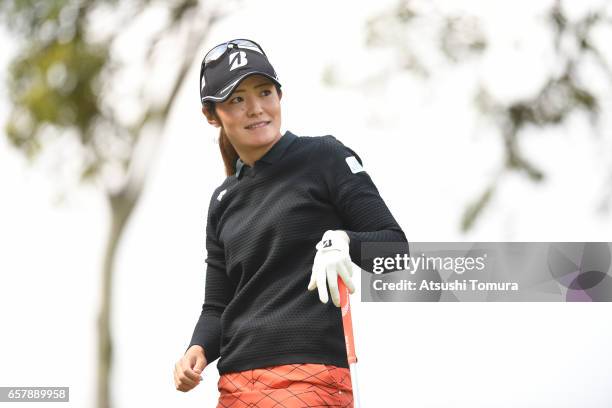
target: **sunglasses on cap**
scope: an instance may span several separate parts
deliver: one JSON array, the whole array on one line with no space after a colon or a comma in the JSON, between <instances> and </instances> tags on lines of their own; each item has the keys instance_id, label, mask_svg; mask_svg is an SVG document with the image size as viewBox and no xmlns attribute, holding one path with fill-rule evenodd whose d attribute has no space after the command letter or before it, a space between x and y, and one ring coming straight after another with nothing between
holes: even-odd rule
<instances>
[{"instance_id":1,"label":"sunglasses on cap","mask_svg":"<svg viewBox=\"0 0 612 408\"><path fill-rule=\"evenodd\" d=\"M256 42L246 39L234 39L218 45L212 48L205 56L202 63L202 68L211 63L218 60L230 49L247 49L266 55L262 48Z\"/></svg>"},{"instance_id":2,"label":"sunglasses on cap","mask_svg":"<svg viewBox=\"0 0 612 408\"><path fill-rule=\"evenodd\" d=\"M224 102L243 79L250 75L257 74L267 77L279 87L281 85L274 70L261 46L252 40L244 39L234 39L215 46L206 53L201 63L200 78L200 102Z\"/></svg>"}]
</instances>

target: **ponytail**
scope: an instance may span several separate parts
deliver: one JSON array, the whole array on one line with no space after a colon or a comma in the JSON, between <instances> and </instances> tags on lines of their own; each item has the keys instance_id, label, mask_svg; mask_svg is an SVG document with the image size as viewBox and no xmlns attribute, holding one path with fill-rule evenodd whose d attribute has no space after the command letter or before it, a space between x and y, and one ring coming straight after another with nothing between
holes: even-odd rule
<instances>
[{"instance_id":1,"label":"ponytail","mask_svg":"<svg viewBox=\"0 0 612 408\"><path fill-rule=\"evenodd\" d=\"M231 143L228 138L223 128L221 126L219 137L219 146L222 158L224 163L226 176L232 176L235 172L235 164L239 156Z\"/></svg>"},{"instance_id":2,"label":"ponytail","mask_svg":"<svg viewBox=\"0 0 612 408\"><path fill-rule=\"evenodd\" d=\"M224 165L226 176L232 176L235 172L235 163L239 157L235 149L227 136L223 127L221 127L220 130L218 142L220 151ZM215 104L211 102L205 102L205 109L213 115L216 120L220 123L221 122L215 110Z\"/></svg>"}]
</instances>

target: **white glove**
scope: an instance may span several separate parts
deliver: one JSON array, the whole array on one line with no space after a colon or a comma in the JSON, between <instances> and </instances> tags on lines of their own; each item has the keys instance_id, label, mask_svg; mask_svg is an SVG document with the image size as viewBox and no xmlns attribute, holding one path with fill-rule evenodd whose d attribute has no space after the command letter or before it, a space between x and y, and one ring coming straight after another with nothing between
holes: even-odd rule
<instances>
[{"instance_id":1,"label":"white glove","mask_svg":"<svg viewBox=\"0 0 612 408\"><path fill-rule=\"evenodd\" d=\"M351 294L355 292L355 288L351 279L352 273L352 265L349 252L349 244L350 240L347 234L343 231L328 230L324 234L321 241L316 245L317 252L315 256L312 271L311 278L307 289L311 291L317 288L320 300L324 303L328 303L327 282L334 306L340 307L340 297L337 280L339 275Z\"/></svg>"}]
</instances>

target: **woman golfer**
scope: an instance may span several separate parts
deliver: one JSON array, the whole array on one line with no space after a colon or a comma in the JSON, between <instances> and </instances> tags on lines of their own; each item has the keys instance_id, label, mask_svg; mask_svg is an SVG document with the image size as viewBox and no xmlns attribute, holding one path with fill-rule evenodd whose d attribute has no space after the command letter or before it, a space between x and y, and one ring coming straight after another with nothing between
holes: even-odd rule
<instances>
[{"instance_id":1,"label":"woman golfer","mask_svg":"<svg viewBox=\"0 0 612 408\"><path fill-rule=\"evenodd\" d=\"M206 54L201 66L200 83L202 110L210 124L220 129L220 149L228 178L214 191L209 204L206 232L207 265L204 303L188 349L175 366L174 379L177 390L188 391L198 385L205 366L218 358L220 396L218 407L353 407L352 391L340 310L337 277L341 277L350 292L354 293L351 260L361 266L361 242L406 242L405 236L382 199L356 153L331 136L301 138L290 132L281 134L281 85L262 48L252 40L238 39L216 46Z\"/></svg>"}]
</instances>

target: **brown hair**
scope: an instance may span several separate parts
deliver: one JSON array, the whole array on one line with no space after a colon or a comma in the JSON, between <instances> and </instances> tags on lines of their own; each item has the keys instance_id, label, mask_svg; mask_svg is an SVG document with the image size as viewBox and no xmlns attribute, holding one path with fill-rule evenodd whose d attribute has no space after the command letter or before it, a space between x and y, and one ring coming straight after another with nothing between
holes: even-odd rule
<instances>
[{"instance_id":1,"label":"brown hair","mask_svg":"<svg viewBox=\"0 0 612 408\"><path fill-rule=\"evenodd\" d=\"M223 127L221 127L219 137L219 146L223 161L224 162L225 172L227 176L231 176L235 171L235 164L239 156L231 143L228 138Z\"/></svg>"},{"instance_id":2,"label":"brown hair","mask_svg":"<svg viewBox=\"0 0 612 408\"><path fill-rule=\"evenodd\" d=\"M224 164L226 176L229 176L235 173L235 164L239 156L226 134L225 129L221 126L220 129L218 142L220 151ZM215 104L211 102L205 102L205 109L212 114L213 117L221 124L221 122L215 110Z\"/></svg>"}]
</instances>

